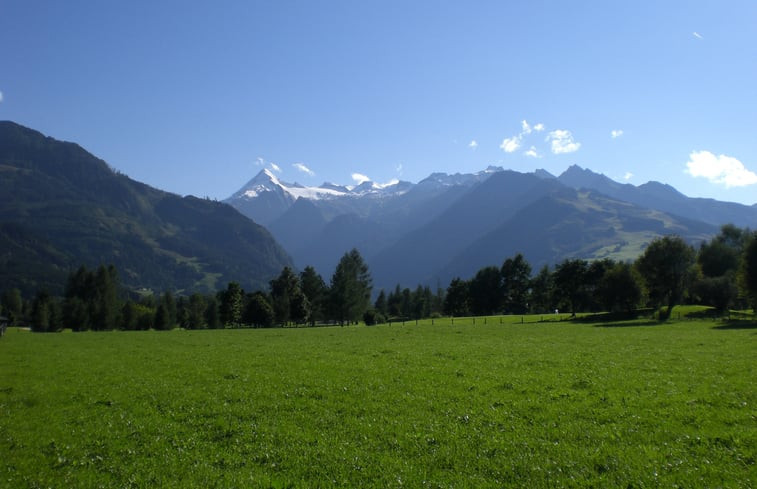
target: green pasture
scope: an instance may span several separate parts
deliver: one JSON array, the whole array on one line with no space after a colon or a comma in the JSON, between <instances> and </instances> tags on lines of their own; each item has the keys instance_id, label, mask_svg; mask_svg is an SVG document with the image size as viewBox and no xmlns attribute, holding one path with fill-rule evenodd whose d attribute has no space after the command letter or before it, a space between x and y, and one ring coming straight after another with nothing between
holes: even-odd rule
<instances>
[{"instance_id":1,"label":"green pasture","mask_svg":"<svg viewBox=\"0 0 757 489\"><path fill-rule=\"evenodd\" d=\"M0 488L61 487L445 487L754 487L757 480L757 333L756 323L684 319L663 324L644 319L607 324L590 317L578 322L547 315L485 319L439 319L390 325L297 329L35 334L11 328L0 341Z\"/></svg>"}]
</instances>

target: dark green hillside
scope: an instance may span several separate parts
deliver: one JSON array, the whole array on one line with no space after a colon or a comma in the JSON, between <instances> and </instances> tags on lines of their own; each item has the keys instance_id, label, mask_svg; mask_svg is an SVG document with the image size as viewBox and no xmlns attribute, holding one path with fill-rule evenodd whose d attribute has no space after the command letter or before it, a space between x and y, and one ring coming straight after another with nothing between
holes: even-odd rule
<instances>
[{"instance_id":1,"label":"dark green hillside","mask_svg":"<svg viewBox=\"0 0 757 489\"><path fill-rule=\"evenodd\" d=\"M113 263L121 272L121 281L130 288L212 290L232 279L249 288L262 287L286 265L290 264L290 259L265 229L249 220L227 205L193 197L182 197L155 189L119 174L76 144L58 141L12 122L0 122L0 282L5 288L18 287L29 293L41 286L58 293L69 271L83 264L94 266L101 263Z\"/></svg>"}]
</instances>

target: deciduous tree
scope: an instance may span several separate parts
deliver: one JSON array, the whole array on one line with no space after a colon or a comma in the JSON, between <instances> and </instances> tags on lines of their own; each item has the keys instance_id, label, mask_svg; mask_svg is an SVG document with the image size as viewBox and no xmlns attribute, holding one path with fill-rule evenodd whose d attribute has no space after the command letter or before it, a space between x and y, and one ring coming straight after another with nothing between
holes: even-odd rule
<instances>
[{"instance_id":1,"label":"deciduous tree","mask_svg":"<svg viewBox=\"0 0 757 489\"><path fill-rule=\"evenodd\" d=\"M585 260L579 259L567 259L556 266L553 275L554 291L554 295L561 307L566 306L574 314L578 311L584 308L587 301L586 286L586 277L588 269L588 264Z\"/></svg>"},{"instance_id":2,"label":"deciduous tree","mask_svg":"<svg viewBox=\"0 0 757 489\"><path fill-rule=\"evenodd\" d=\"M456 317L467 316L470 314L469 299L469 282L458 277L451 280L444 299L443 311L445 315Z\"/></svg>"},{"instance_id":3,"label":"deciduous tree","mask_svg":"<svg viewBox=\"0 0 757 489\"><path fill-rule=\"evenodd\" d=\"M502 301L502 282L500 269L494 266L488 266L479 270L470 282L470 302L471 312L475 315L489 315L497 313L501 311Z\"/></svg>"},{"instance_id":4,"label":"deciduous tree","mask_svg":"<svg viewBox=\"0 0 757 489\"><path fill-rule=\"evenodd\" d=\"M655 307L666 305L667 311L660 311L660 319L665 320L669 318L674 306L680 302L692 275L692 268L695 256L694 250L679 236L666 236L654 240L644 251L635 264L646 283L650 298Z\"/></svg>"},{"instance_id":5,"label":"deciduous tree","mask_svg":"<svg viewBox=\"0 0 757 489\"><path fill-rule=\"evenodd\" d=\"M637 271L628 263L619 262L615 264L610 268L606 270L600 282L599 289L599 296L605 309L612 312L621 312L632 313L640 303L643 292L640 278Z\"/></svg>"},{"instance_id":6,"label":"deciduous tree","mask_svg":"<svg viewBox=\"0 0 757 489\"><path fill-rule=\"evenodd\" d=\"M503 301L503 305L505 313L518 314L522 314L528 311L528 306L530 283L531 269L530 265L520 252L512 258L506 259L501 268Z\"/></svg>"},{"instance_id":7,"label":"deciduous tree","mask_svg":"<svg viewBox=\"0 0 757 489\"><path fill-rule=\"evenodd\" d=\"M744 249L742 272L741 270L742 281L745 289L751 298L753 308L757 310L757 232L753 232Z\"/></svg>"}]
</instances>

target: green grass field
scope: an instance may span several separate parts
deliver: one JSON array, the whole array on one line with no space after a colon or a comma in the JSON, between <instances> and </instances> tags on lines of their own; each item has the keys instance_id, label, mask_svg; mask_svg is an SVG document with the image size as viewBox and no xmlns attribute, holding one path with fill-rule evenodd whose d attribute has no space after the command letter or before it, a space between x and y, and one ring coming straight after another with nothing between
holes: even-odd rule
<instances>
[{"instance_id":1,"label":"green grass field","mask_svg":"<svg viewBox=\"0 0 757 489\"><path fill-rule=\"evenodd\" d=\"M11 329L0 341L0 487L480 487L753 487L757 482L757 329L753 323L729 324L694 319L661 324L643 320L621 323L528 323L540 317L480 321L450 320L391 326L300 329L37 334Z\"/></svg>"}]
</instances>

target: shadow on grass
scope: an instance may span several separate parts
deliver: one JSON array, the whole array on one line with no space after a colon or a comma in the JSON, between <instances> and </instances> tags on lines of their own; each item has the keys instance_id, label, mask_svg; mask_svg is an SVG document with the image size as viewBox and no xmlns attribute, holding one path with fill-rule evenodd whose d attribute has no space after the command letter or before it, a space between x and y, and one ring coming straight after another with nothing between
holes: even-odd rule
<instances>
[{"instance_id":1,"label":"shadow on grass","mask_svg":"<svg viewBox=\"0 0 757 489\"><path fill-rule=\"evenodd\" d=\"M614 322L610 321L603 323L599 323L594 326L600 328L611 328L634 327L640 327L661 326L667 323L664 321L660 321L652 319L637 319L639 320L616 321Z\"/></svg>"},{"instance_id":2,"label":"shadow on grass","mask_svg":"<svg viewBox=\"0 0 757 489\"><path fill-rule=\"evenodd\" d=\"M661 325L666 323L647 317L640 317L639 311L631 313L624 312L604 313L598 313L571 319L572 322L587 324L593 324L597 327L609 328L612 327L644 327Z\"/></svg>"},{"instance_id":3,"label":"shadow on grass","mask_svg":"<svg viewBox=\"0 0 757 489\"><path fill-rule=\"evenodd\" d=\"M728 320L721 324L713 327L713 329L722 330L734 330L753 329L757 329L757 321L751 320L735 320L731 319L733 320Z\"/></svg>"},{"instance_id":4,"label":"shadow on grass","mask_svg":"<svg viewBox=\"0 0 757 489\"><path fill-rule=\"evenodd\" d=\"M701 310L702 311L689 312L685 317L692 319L718 319L722 317L724 313L723 311L718 311L712 307L711 309Z\"/></svg>"}]
</instances>

